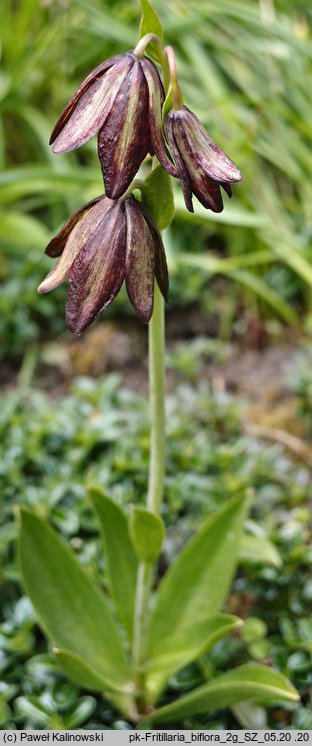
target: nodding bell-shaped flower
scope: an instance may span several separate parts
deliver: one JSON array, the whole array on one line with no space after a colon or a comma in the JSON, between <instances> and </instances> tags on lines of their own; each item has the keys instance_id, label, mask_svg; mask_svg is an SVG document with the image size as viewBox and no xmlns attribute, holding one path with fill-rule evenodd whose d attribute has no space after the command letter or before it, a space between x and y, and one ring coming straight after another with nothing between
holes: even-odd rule
<instances>
[{"instance_id":1,"label":"nodding bell-shaped flower","mask_svg":"<svg viewBox=\"0 0 312 746\"><path fill-rule=\"evenodd\" d=\"M108 307L118 293L124 280L129 298L135 311L143 323L148 323L153 311L154 277L164 297L168 300L168 275L165 254L161 237L155 224L142 204L132 197L126 199L113 201L105 196L101 196L90 202L75 213L46 248L46 253L50 256L60 256L59 260L38 288L41 294L54 289L68 279L70 285L66 309L67 324L73 333L80 334L103 311Z\"/></svg>"},{"instance_id":2,"label":"nodding bell-shaped flower","mask_svg":"<svg viewBox=\"0 0 312 746\"><path fill-rule=\"evenodd\" d=\"M169 111L165 121L165 133L182 185L186 207L189 211L193 212L192 196L193 192L203 206L217 213L223 211L223 204L220 186L226 191L229 197L233 196L231 184L242 180L242 174L236 166L214 142L209 136L198 119L185 105L178 109Z\"/></svg>"},{"instance_id":3,"label":"nodding bell-shaped flower","mask_svg":"<svg viewBox=\"0 0 312 746\"><path fill-rule=\"evenodd\" d=\"M174 177L178 174L168 154L162 132L161 112L164 99L164 90L156 67L152 61L141 54L137 56L135 51L114 56L101 64L87 76L71 99L57 122L50 139L54 153L66 153L83 145L94 135L98 133L98 152L103 174L106 195L112 199L119 198L128 188L143 161L148 153L155 154L160 162Z\"/></svg>"}]
</instances>

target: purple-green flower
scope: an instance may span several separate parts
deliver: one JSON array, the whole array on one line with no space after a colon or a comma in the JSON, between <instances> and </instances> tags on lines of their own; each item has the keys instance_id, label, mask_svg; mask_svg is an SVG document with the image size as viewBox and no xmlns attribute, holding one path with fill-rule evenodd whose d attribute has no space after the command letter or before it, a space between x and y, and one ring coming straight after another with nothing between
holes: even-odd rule
<instances>
[{"instance_id":1,"label":"purple-green flower","mask_svg":"<svg viewBox=\"0 0 312 746\"><path fill-rule=\"evenodd\" d=\"M132 51L112 57L100 65L88 75L69 102L59 119L51 135L50 142L55 153L64 153L76 149L85 143L94 135L98 133L98 151L104 179L106 195L112 199L119 198L127 190L147 153L156 154L160 162L173 176L177 175L175 167L168 155L162 131L161 111L164 99L163 87L156 67L152 61L145 57L138 58Z\"/></svg>"},{"instance_id":2,"label":"purple-green flower","mask_svg":"<svg viewBox=\"0 0 312 746\"><path fill-rule=\"evenodd\" d=\"M236 166L214 142L209 136L196 116L184 105L180 109L169 111L165 121L165 133L183 190L186 208L193 213L192 194L196 196L203 206L217 213L223 211L223 204L220 186L232 197L231 184L242 180L242 174Z\"/></svg>"},{"instance_id":3,"label":"purple-green flower","mask_svg":"<svg viewBox=\"0 0 312 746\"><path fill-rule=\"evenodd\" d=\"M93 200L76 212L47 247L46 253L51 256L60 256L59 260L39 287L39 292L44 293L54 289L67 280L70 284L66 309L67 324L73 333L80 334L103 311L107 308L118 293L124 280L129 298L135 311L143 323L149 323L153 309L154 283L155 278L164 297L168 300L168 275L165 255L161 237L156 226L143 205L133 198L112 201L104 195Z\"/></svg>"}]
</instances>

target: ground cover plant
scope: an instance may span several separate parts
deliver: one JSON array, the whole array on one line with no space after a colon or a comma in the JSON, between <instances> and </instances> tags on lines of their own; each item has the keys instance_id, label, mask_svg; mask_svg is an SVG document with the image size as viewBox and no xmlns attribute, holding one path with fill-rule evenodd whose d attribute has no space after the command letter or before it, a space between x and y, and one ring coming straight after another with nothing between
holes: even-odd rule
<instances>
[{"instance_id":1,"label":"ground cover plant","mask_svg":"<svg viewBox=\"0 0 312 746\"><path fill-rule=\"evenodd\" d=\"M225 608L228 613L238 613L246 622L239 635L229 636L215 645L212 651L171 679L168 699L210 679L226 667L251 660L272 663L291 679L301 694L301 701L290 705L256 708L254 703L243 711L212 711L205 715L179 720L176 727L220 728L268 726L274 728L311 728L311 624L310 573L311 559L309 505L310 499L310 469L278 443L262 442L242 429L243 416L248 404L246 398L209 386L204 377L195 385L191 370L181 373L182 349L170 354L170 369L176 371L177 379L173 390L168 396L168 469L166 479L166 511L164 515L168 532L159 567L161 575L199 523L224 503L228 497L242 494L253 485L253 505L240 554L239 569ZM28 391L13 393L1 401L1 492L4 498L1 516L1 677L2 727L32 728L81 727L132 727L100 695L88 694L65 679L38 627L35 614L21 590L15 551L16 526L13 515L13 505L34 506L71 545L80 561L93 575L100 575L103 586L107 586L107 567L101 546L94 514L85 496L88 483L106 484L109 495L125 508L140 494L143 505L147 482L148 460L148 426L146 398L125 389L115 374L102 379L81 378L73 382L70 392L55 404L49 394L32 383ZM296 384L295 408L305 419L309 411L308 390L310 356L304 353L292 367L292 385ZM204 353L193 348L194 370L203 360Z\"/></svg>"},{"instance_id":2,"label":"ground cover plant","mask_svg":"<svg viewBox=\"0 0 312 746\"><path fill-rule=\"evenodd\" d=\"M163 488L164 454L163 302L159 290L167 298L167 274L162 242L156 226L163 229L171 222L174 209L168 172L182 182L186 208L192 211L192 191L205 207L218 214L222 208L220 186L231 196L231 184L241 179L240 171L206 135L191 111L183 106L172 48L163 48L161 26L149 2L142 2L142 36L133 53L116 56L89 76L57 124L51 139L55 153L80 146L99 129L99 153L107 196L94 198L81 208L48 245L49 256L62 256L41 286L42 293L55 288L66 278L72 283L67 303L67 319L70 329L80 333L115 296L124 278L131 303L142 321L150 322L150 370L152 427L147 509L144 505L141 487L132 493L134 506L129 512L99 487L108 480L87 480L79 497L85 500L86 490L97 514L102 533L105 561L105 594L97 583L103 581L100 556L92 576L81 569L81 564L49 528L38 510L22 509L19 553L25 586L44 629L49 634L59 666L76 687L55 686L55 660L42 658L30 666L30 680L36 670L43 682L52 681L50 695L33 691L30 699L20 695L16 701L16 722L28 717L50 728L53 722L71 728L91 717L92 710L100 705L100 697L78 697L77 687L102 693L127 722L158 726L206 714L208 728L219 700L244 725L266 717L263 707L245 705L246 698L263 702L288 700L298 722L306 722L304 711L296 707L297 693L284 675L289 673L277 658L273 667L266 665L265 625L252 617L243 634L249 655L236 654L231 666L231 643L217 643L229 632L236 637L241 622L232 607L220 613L233 575L240 545L246 561L251 555L278 568L281 558L265 537L252 530L241 545L241 536L251 495L243 482L224 491L224 505L210 505L211 512L184 550L174 550L175 563L159 560L166 527L160 515ZM295 311L259 279L240 269L242 258L233 263L198 255L194 260L181 252L175 263L206 272L229 273L266 300L291 324L299 324ZM105 74L112 82L115 96L126 89L126 113L138 125L138 111L131 110L131 100L137 96L149 124L150 141L141 137L138 147L132 130L125 127L126 120L117 108L116 119L109 100L104 124L89 117L90 106L95 113L94 96L105 110ZM130 183L149 148L159 157L146 179ZM30 640L34 615L25 601L14 609ZM106 244L106 263L99 262L101 243L96 234L106 225L114 236L113 246ZM162 65L167 96L163 110L165 145L160 118L163 91L150 56ZM291 627L286 618L283 628L294 642L309 637L309 626ZM309 263L297 255L288 262L291 269L308 279ZM27 389L27 363L19 397L10 400L8 414L16 413ZM18 694L13 684L3 690L3 718L11 716L6 702ZM224 652L220 669L211 667L215 648ZM308 649L303 641L302 671L308 671ZM206 662L204 676L197 676L198 660ZM258 266L258 256L251 256L243 266ZM180 687L179 670L187 691L177 696ZM15 629L4 623L4 640ZM106 618L105 635L95 620ZM112 140L115 148L110 156L107 149ZM107 590L111 596L115 611L107 601ZM269 261L267 253L259 264ZM125 136L129 151L124 151ZM79 631L74 624L79 616Z\"/></svg>"}]
</instances>

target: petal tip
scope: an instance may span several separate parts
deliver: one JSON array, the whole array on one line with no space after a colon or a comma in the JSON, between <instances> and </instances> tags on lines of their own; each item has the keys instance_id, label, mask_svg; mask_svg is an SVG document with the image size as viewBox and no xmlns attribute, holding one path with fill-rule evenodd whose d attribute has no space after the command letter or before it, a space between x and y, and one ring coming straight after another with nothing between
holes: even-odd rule
<instances>
[{"instance_id":1,"label":"petal tip","mask_svg":"<svg viewBox=\"0 0 312 746\"><path fill-rule=\"evenodd\" d=\"M58 138L56 138L52 141L51 146L52 151L54 154L58 154L65 153L66 151L66 146L65 148L61 146L58 142Z\"/></svg>"},{"instance_id":2,"label":"petal tip","mask_svg":"<svg viewBox=\"0 0 312 746\"><path fill-rule=\"evenodd\" d=\"M39 294L43 294L49 291L49 288L46 287L46 282L44 279L40 284L37 289L37 291Z\"/></svg>"}]
</instances>

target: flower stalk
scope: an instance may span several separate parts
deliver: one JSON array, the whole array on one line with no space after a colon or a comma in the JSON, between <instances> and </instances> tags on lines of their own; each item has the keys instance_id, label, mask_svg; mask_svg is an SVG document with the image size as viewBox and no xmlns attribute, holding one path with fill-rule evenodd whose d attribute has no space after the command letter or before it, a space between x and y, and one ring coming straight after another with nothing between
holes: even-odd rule
<instances>
[{"instance_id":1,"label":"flower stalk","mask_svg":"<svg viewBox=\"0 0 312 746\"><path fill-rule=\"evenodd\" d=\"M147 705L145 693L145 676L144 667L147 657L148 631L148 614L150 602L150 592L152 583L153 571L153 567L150 563L144 562L140 562L138 568L135 606L134 627L133 650L134 678L134 682L136 689L137 710L140 715L145 714Z\"/></svg>"},{"instance_id":2,"label":"flower stalk","mask_svg":"<svg viewBox=\"0 0 312 746\"><path fill-rule=\"evenodd\" d=\"M141 59L144 55L146 48L151 42L155 42L158 46L161 58L163 59L164 50L161 41L157 35L153 33L148 33L142 37L138 43L133 51L133 55L138 59Z\"/></svg>"},{"instance_id":3,"label":"flower stalk","mask_svg":"<svg viewBox=\"0 0 312 746\"><path fill-rule=\"evenodd\" d=\"M183 103L183 98L181 90L178 82L176 60L174 52L171 46L167 46L165 49L165 53L167 60L170 73L170 81L172 93L172 99L173 109L178 110L182 107Z\"/></svg>"},{"instance_id":4,"label":"flower stalk","mask_svg":"<svg viewBox=\"0 0 312 746\"><path fill-rule=\"evenodd\" d=\"M150 511L159 515L163 496L165 468L165 361L165 335L164 302L158 287L155 282L154 297L154 310L149 326L149 376L150 398L151 438L147 506Z\"/></svg>"},{"instance_id":5,"label":"flower stalk","mask_svg":"<svg viewBox=\"0 0 312 746\"><path fill-rule=\"evenodd\" d=\"M165 464L165 335L164 302L163 298L156 282L155 281L154 294L154 308L151 320L149 324L149 380L150 402L150 450L149 473L147 501L147 509L156 514L160 514L164 488ZM144 666L147 656L148 630L148 623L150 604L150 596L153 577L153 567L148 563L140 562L138 569L135 606L133 656L135 669L135 682L138 694L137 705L139 712L144 713L146 708L146 702L144 694Z\"/></svg>"}]
</instances>

